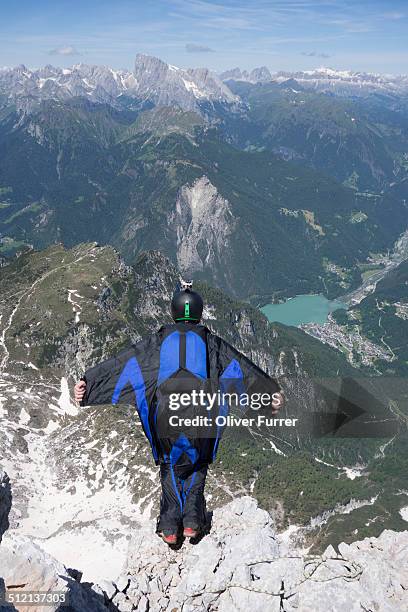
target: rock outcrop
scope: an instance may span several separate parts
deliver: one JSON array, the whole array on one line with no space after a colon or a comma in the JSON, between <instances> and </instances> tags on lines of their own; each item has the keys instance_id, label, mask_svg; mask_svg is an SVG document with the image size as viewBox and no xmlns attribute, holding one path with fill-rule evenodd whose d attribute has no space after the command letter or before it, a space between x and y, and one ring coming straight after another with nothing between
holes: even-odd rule
<instances>
[{"instance_id":1,"label":"rock outcrop","mask_svg":"<svg viewBox=\"0 0 408 612\"><path fill-rule=\"evenodd\" d=\"M4 471L0 469L0 543L2 538L3 533L7 530L9 526L8 517L11 507L11 489L9 479L7 475Z\"/></svg>"},{"instance_id":2,"label":"rock outcrop","mask_svg":"<svg viewBox=\"0 0 408 612\"><path fill-rule=\"evenodd\" d=\"M170 225L174 226L177 237L177 259L180 270L190 278L195 272L204 270L206 266L220 265L225 258L225 252L228 251L230 236L235 231L236 220L233 216L229 202L218 193L217 189L205 175L194 181L193 185L184 185L179 191L176 202L176 208L170 219Z\"/></svg>"},{"instance_id":3,"label":"rock outcrop","mask_svg":"<svg viewBox=\"0 0 408 612\"><path fill-rule=\"evenodd\" d=\"M0 612L6 612L18 609L19 612L53 612L67 605L70 612L99 612L116 609L108 600L104 594L96 592L89 583L81 583L81 571L67 568L61 563L43 550L29 538L8 532L5 536L0 547ZM31 604L26 606L19 603L17 608L13 603L5 603L5 592L10 593L17 597L23 593L37 591L56 596L57 592L62 596L59 602L49 603L45 606ZM11 507L11 494L9 478L5 472L0 469L0 538L9 527L8 518Z\"/></svg>"},{"instance_id":4,"label":"rock outcrop","mask_svg":"<svg viewBox=\"0 0 408 612\"><path fill-rule=\"evenodd\" d=\"M184 542L176 549L170 549L156 536L154 521L148 521L134 533L129 545L128 555L123 573L113 581L104 580L96 584L81 581L81 570L68 569L26 537L7 533L0 550L0 610L11 610L16 608L1 606L1 598L5 590L15 593L36 590L49 593L59 591L68 595L70 612L98 612L104 610L151 612L191 612L196 611L227 612L254 610L266 610L270 612L322 612L365 611L399 612L408 608L408 531L400 533L385 530L379 538L370 538L348 545L341 543L337 551L330 545L321 556L310 555L293 547L287 537L277 535L272 518L250 497L241 497L215 511L207 534L198 542ZM60 608L56 604L48 607L19 607L20 612L51 612Z\"/></svg>"},{"instance_id":5,"label":"rock outcrop","mask_svg":"<svg viewBox=\"0 0 408 612\"><path fill-rule=\"evenodd\" d=\"M4 542L0 548L0 611L17 609L21 612L53 612L60 609L64 602L68 603L70 612L97 612L106 611L109 605L106 601L104 596L95 592L88 583L78 583L81 573L69 569L45 552L28 538L23 536L7 535ZM61 601L46 606L18 605L18 608L11 606L1 606L3 596L5 591L17 597L25 592L39 591L51 594L61 593Z\"/></svg>"},{"instance_id":6,"label":"rock outcrop","mask_svg":"<svg viewBox=\"0 0 408 612\"><path fill-rule=\"evenodd\" d=\"M277 536L271 516L266 512L258 508L256 501L249 497L242 497L214 512L213 523L210 533L196 544L185 542L179 550L170 550L155 536L153 523L149 523L134 536L130 544L126 572L109 589L110 597L120 610L182 611L205 610L225 612L254 610L311 612L369 611L394 612L408 609L408 532L396 533L386 529L379 538L370 538L348 545L341 543L337 551L330 545L321 556L308 555L290 546L285 538Z\"/></svg>"}]
</instances>

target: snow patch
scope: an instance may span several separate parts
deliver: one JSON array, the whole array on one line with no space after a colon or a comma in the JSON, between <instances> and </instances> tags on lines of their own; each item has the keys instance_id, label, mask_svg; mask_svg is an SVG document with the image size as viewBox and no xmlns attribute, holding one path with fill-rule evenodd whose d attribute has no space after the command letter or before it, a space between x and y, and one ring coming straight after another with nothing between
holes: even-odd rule
<instances>
[{"instance_id":1,"label":"snow patch","mask_svg":"<svg viewBox=\"0 0 408 612\"><path fill-rule=\"evenodd\" d=\"M68 290L68 302L70 302L73 306L73 311L75 314L75 323L79 323L80 319L80 314L82 310L82 308L78 302L73 299L73 295L76 299L81 299L84 297L80 295L79 295L77 291L77 290L72 289L74 290Z\"/></svg>"},{"instance_id":2,"label":"snow patch","mask_svg":"<svg viewBox=\"0 0 408 612\"><path fill-rule=\"evenodd\" d=\"M84 443L84 448L88 450L94 447L98 444L98 440L97 439L85 444Z\"/></svg>"},{"instance_id":3,"label":"snow patch","mask_svg":"<svg viewBox=\"0 0 408 612\"><path fill-rule=\"evenodd\" d=\"M215 307L213 306L209 306L205 305L203 309L203 313L202 315L203 319L211 320L215 320L216 318L215 311Z\"/></svg>"},{"instance_id":4,"label":"snow patch","mask_svg":"<svg viewBox=\"0 0 408 612\"><path fill-rule=\"evenodd\" d=\"M27 425L29 422L31 418L29 413L26 411L24 407L21 410L19 417L19 424L22 425Z\"/></svg>"},{"instance_id":5,"label":"snow patch","mask_svg":"<svg viewBox=\"0 0 408 612\"><path fill-rule=\"evenodd\" d=\"M58 422L54 421L52 419L48 422L47 426L43 431L47 434L48 434L52 433L60 428L60 426Z\"/></svg>"},{"instance_id":6,"label":"snow patch","mask_svg":"<svg viewBox=\"0 0 408 612\"><path fill-rule=\"evenodd\" d=\"M274 450L275 453L279 455L284 456L286 457L287 455L276 446L273 442L274 441L269 440L272 450Z\"/></svg>"},{"instance_id":7,"label":"snow patch","mask_svg":"<svg viewBox=\"0 0 408 612\"><path fill-rule=\"evenodd\" d=\"M314 456L315 461L322 464L337 470L339 471L343 471L348 478L352 480L362 475L363 468L362 466L346 467L341 467L331 464L320 459Z\"/></svg>"},{"instance_id":8,"label":"snow patch","mask_svg":"<svg viewBox=\"0 0 408 612\"><path fill-rule=\"evenodd\" d=\"M187 79L182 78L183 83L187 90L188 91L192 93L196 98L205 98L206 94L198 88L196 84L194 82L186 80Z\"/></svg>"},{"instance_id":9,"label":"snow patch","mask_svg":"<svg viewBox=\"0 0 408 612\"><path fill-rule=\"evenodd\" d=\"M67 379L63 376L61 379L61 386L60 388L61 394L58 400L58 405L63 414L68 414L74 416L78 414L78 408L73 404L71 402L68 383Z\"/></svg>"},{"instance_id":10,"label":"snow patch","mask_svg":"<svg viewBox=\"0 0 408 612\"><path fill-rule=\"evenodd\" d=\"M343 469L346 475L349 479L353 480L356 478L361 477L362 473L362 471L361 469L353 468L349 468L347 467Z\"/></svg>"},{"instance_id":11,"label":"snow patch","mask_svg":"<svg viewBox=\"0 0 408 612\"><path fill-rule=\"evenodd\" d=\"M404 520L408 522L408 506L401 508L399 512L403 520Z\"/></svg>"}]
</instances>

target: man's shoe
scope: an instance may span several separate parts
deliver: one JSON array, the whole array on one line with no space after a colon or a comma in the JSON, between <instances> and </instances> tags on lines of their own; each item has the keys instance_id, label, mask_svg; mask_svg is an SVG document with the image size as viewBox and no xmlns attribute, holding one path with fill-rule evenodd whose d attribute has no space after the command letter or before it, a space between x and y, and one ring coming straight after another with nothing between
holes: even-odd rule
<instances>
[{"instance_id":1,"label":"man's shoe","mask_svg":"<svg viewBox=\"0 0 408 612\"><path fill-rule=\"evenodd\" d=\"M185 527L183 532L183 536L189 538L196 538L199 534L199 530L187 527Z\"/></svg>"},{"instance_id":2,"label":"man's shoe","mask_svg":"<svg viewBox=\"0 0 408 612\"><path fill-rule=\"evenodd\" d=\"M166 535L162 532L159 533L160 536L166 544L170 545L174 545L177 544L177 535L176 533L168 535Z\"/></svg>"}]
</instances>

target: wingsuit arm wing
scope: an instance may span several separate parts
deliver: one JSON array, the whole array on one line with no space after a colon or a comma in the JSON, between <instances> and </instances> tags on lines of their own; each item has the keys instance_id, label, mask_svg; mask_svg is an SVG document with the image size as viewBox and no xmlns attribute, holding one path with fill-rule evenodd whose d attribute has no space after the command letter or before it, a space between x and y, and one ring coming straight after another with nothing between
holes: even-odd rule
<instances>
[{"instance_id":1,"label":"wingsuit arm wing","mask_svg":"<svg viewBox=\"0 0 408 612\"><path fill-rule=\"evenodd\" d=\"M111 404L128 404L135 405L145 433L152 448L154 458L157 462L157 451L154 436L150 426L149 415L149 400L157 373L155 363L157 348L157 336L154 335L142 341L123 351L117 355L87 370L82 378L86 383L86 391L80 406Z\"/></svg>"},{"instance_id":2,"label":"wingsuit arm wing","mask_svg":"<svg viewBox=\"0 0 408 612\"><path fill-rule=\"evenodd\" d=\"M213 335L213 340L218 356L218 375L221 381L225 383L229 381L240 388L242 392L250 393L251 392L267 392L270 394L277 393L281 391L280 387L277 381L252 362L252 361L223 339Z\"/></svg>"},{"instance_id":3,"label":"wingsuit arm wing","mask_svg":"<svg viewBox=\"0 0 408 612\"><path fill-rule=\"evenodd\" d=\"M211 377L213 378L217 377L220 389L223 393L228 393L235 392L242 398L242 394L263 393L268 393L270 398L275 393L280 392L280 386L276 381L257 366L253 362L224 340L217 336L209 335L209 354ZM213 445L212 460L215 460L222 435L225 426L218 426L215 439ZM229 407L228 403L223 401L219 408L219 416L226 416L229 411Z\"/></svg>"},{"instance_id":4,"label":"wingsuit arm wing","mask_svg":"<svg viewBox=\"0 0 408 612\"><path fill-rule=\"evenodd\" d=\"M86 384L86 392L81 402L81 406L88 406L118 403L114 401L114 394L116 387L124 368L131 358L135 356L135 349L132 347L108 359L87 370L82 377ZM126 390L120 395L120 403L135 404L135 395L132 386L128 385Z\"/></svg>"}]
</instances>

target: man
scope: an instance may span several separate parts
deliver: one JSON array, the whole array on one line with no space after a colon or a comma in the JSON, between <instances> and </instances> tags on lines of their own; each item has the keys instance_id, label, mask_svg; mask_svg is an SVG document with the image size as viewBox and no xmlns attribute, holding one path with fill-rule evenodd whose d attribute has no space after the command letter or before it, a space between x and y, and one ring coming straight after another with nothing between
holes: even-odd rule
<instances>
[{"instance_id":1,"label":"man","mask_svg":"<svg viewBox=\"0 0 408 612\"><path fill-rule=\"evenodd\" d=\"M231 407L222 400L214 404L207 400L198 405L191 400L187 405L183 397L197 398L199 392L206 393L217 388L227 393L237 389L240 394L249 388L267 390L275 396L271 408L273 415L284 403L278 384L233 347L200 324L203 310L203 301L200 295L191 289L191 283L185 283L183 288L174 294L171 304L171 312L174 323L160 328L156 333L110 359L90 369L75 386L75 400L83 406L100 404L135 403L145 434L149 441L156 465L160 465L162 491L157 532L168 545L176 545L181 534L185 537L196 538L204 529L207 521L204 494L204 488L208 465L215 459L223 428L214 417L227 415ZM180 399L177 415L182 425L169 426L176 414L173 404L176 397ZM208 417L205 426L192 424L194 416Z\"/></svg>"}]
</instances>

